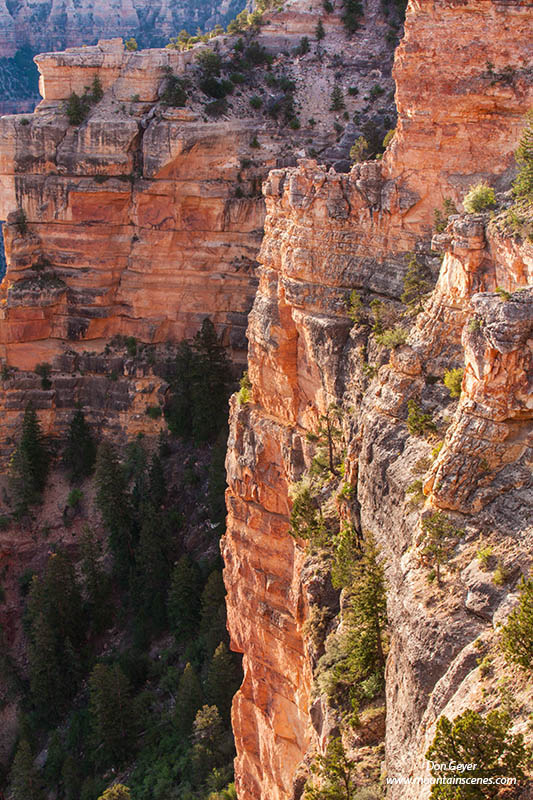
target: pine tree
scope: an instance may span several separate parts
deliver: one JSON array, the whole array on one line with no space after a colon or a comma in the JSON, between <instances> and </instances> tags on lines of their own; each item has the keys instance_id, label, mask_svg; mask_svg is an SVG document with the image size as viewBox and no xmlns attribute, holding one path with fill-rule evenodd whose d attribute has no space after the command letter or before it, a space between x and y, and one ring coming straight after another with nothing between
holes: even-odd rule
<instances>
[{"instance_id":1,"label":"pine tree","mask_svg":"<svg viewBox=\"0 0 533 800\"><path fill-rule=\"evenodd\" d=\"M221 718L216 706L204 705L197 713L194 721L192 738L193 744L191 759L194 777L199 784L213 769L223 763L226 757L226 753L228 736L225 732Z\"/></svg>"},{"instance_id":2,"label":"pine tree","mask_svg":"<svg viewBox=\"0 0 533 800\"><path fill-rule=\"evenodd\" d=\"M312 768L312 772L319 777L319 786L308 787L305 796L305 800L352 800L356 797L357 785L355 779L355 772L356 762L347 756L341 737L336 737L329 741L326 754L317 756L316 761Z\"/></svg>"},{"instance_id":3,"label":"pine tree","mask_svg":"<svg viewBox=\"0 0 533 800\"><path fill-rule=\"evenodd\" d=\"M186 342L181 342L178 348L175 363L175 373L171 385L172 389L171 398L165 410L165 414L170 432L174 435L189 438L192 434L192 415L193 405L191 393L191 378L194 372L193 365L195 360L190 345Z\"/></svg>"},{"instance_id":4,"label":"pine tree","mask_svg":"<svg viewBox=\"0 0 533 800\"><path fill-rule=\"evenodd\" d=\"M198 710L202 705L203 701L203 694L200 682L194 668L188 662L180 678L177 691L175 707L174 720L175 726L182 737L189 737L195 717Z\"/></svg>"},{"instance_id":5,"label":"pine tree","mask_svg":"<svg viewBox=\"0 0 533 800\"><path fill-rule=\"evenodd\" d=\"M104 523L109 533L109 542L114 558L114 564L116 573L122 583L126 584L133 564L135 536L130 504L126 488L125 478L114 449L110 443L102 442L98 448L96 461L95 480L97 489L96 502Z\"/></svg>"},{"instance_id":6,"label":"pine tree","mask_svg":"<svg viewBox=\"0 0 533 800\"><path fill-rule=\"evenodd\" d=\"M191 396L193 412L192 425L192 435L196 442L203 442L213 440L226 421L228 397L231 380L231 366L227 358L225 350L219 340L212 322L207 317L203 322L200 330L193 339L193 350L195 355L194 366L191 383Z\"/></svg>"},{"instance_id":7,"label":"pine tree","mask_svg":"<svg viewBox=\"0 0 533 800\"><path fill-rule=\"evenodd\" d=\"M323 24L322 19L319 18L318 22L315 29L315 37L318 42L319 42L325 38L325 30Z\"/></svg>"},{"instance_id":8,"label":"pine tree","mask_svg":"<svg viewBox=\"0 0 533 800\"><path fill-rule=\"evenodd\" d=\"M68 474L71 483L77 483L81 481L92 473L96 457L96 445L89 426L82 411L78 409L74 414L69 427L63 458L63 462Z\"/></svg>"},{"instance_id":9,"label":"pine tree","mask_svg":"<svg viewBox=\"0 0 533 800\"><path fill-rule=\"evenodd\" d=\"M20 442L13 455L10 463L9 480L11 490L17 515L25 514L30 506L40 502L46 483L50 459L48 449L35 411L30 401L27 406L23 418Z\"/></svg>"},{"instance_id":10,"label":"pine tree","mask_svg":"<svg viewBox=\"0 0 533 800\"><path fill-rule=\"evenodd\" d=\"M13 794L14 800L44 800L45 796L42 786L42 780L33 758L29 744L26 740L22 740L18 747L13 763L11 778L11 787Z\"/></svg>"},{"instance_id":11,"label":"pine tree","mask_svg":"<svg viewBox=\"0 0 533 800\"><path fill-rule=\"evenodd\" d=\"M205 686L206 702L211 705L216 705L224 722L229 725L231 706L233 697L240 685L241 678L235 656L229 651L225 643L221 642L215 651L208 668Z\"/></svg>"},{"instance_id":12,"label":"pine tree","mask_svg":"<svg viewBox=\"0 0 533 800\"><path fill-rule=\"evenodd\" d=\"M198 627L200 612L201 576L199 567L185 554L180 559L172 571L170 587L167 600L168 616L172 630L178 642L185 642L194 634Z\"/></svg>"},{"instance_id":13,"label":"pine tree","mask_svg":"<svg viewBox=\"0 0 533 800\"><path fill-rule=\"evenodd\" d=\"M332 92L331 99L330 111L342 111L345 107L345 103L343 93L341 88L339 85L335 84Z\"/></svg>"},{"instance_id":14,"label":"pine tree","mask_svg":"<svg viewBox=\"0 0 533 800\"><path fill-rule=\"evenodd\" d=\"M162 631L167 622L166 599L170 576L170 569L165 521L162 514L157 514L152 505L144 505L143 510L140 536L135 552L135 574L133 584L133 598L137 610L136 623L138 633L141 637L153 635Z\"/></svg>"},{"instance_id":15,"label":"pine tree","mask_svg":"<svg viewBox=\"0 0 533 800\"><path fill-rule=\"evenodd\" d=\"M131 687L127 678L118 664L109 665L97 664L89 677L91 726L98 757L103 763L118 763L131 756L136 736L136 722Z\"/></svg>"},{"instance_id":16,"label":"pine tree","mask_svg":"<svg viewBox=\"0 0 533 800\"><path fill-rule=\"evenodd\" d=\"M61 669L58 653L59 648L56 635L44 613L40 613L33 622L29 654L30 689L32 700L38 715L43 720L53 722L60 717L65 708Z\"/></svg>"},{"instance_id":17,"label":"pine tree","mask_svg":"<svg viewBox=\"0 0 533 800\"><path fill-rule=\"evenodd\" d=\"M422 529L424 536L422 544L423 544L422 555L428 565L435 569L435 576L439 585L441 582L441 567L449 562L457 539L460 535L461 531L455 528L452 522L444 513L439 511L422 520Z\"/></svg>"},{"instance_id":18,"label":"pine tree","mask_svg":"<svg viewBox=\"0 0 533 800\"><path fill-rule=\"evenodd\" d=\"M96 631L101 631L108 620L108 610L103 603L109 588L109 582L106 574L99 564L100 549L92 530L87 525L83 531L81 542L81 570L84 580L84 585L87 601L88 615L92 625Z\"/></svg>"},{"instance_id":19,"label":"pine tree","mask_svg":"<svg viewBox=\"0 0 533 800\"><path fill-rule=\"evenodd\" d=\"M418 261L414 253L410 258L407 271L403 283L404 290L401 296L402 301L412 313L417 314L423 310L423 304L431 287L426 278L426 273L423 267Z\"/></svg>"},{"instance_id":20,"label":"pine tree","mask_svg":"<svg viewBox=\"0 0 533 800\"><path fill-rule=\"evenodd\" d=\"M513 185L513 193L518 198L523 198L533 202L533 109L526 116L526 124L520 140L519 145L515 153L516 162L519 168L519 171Z\"/></svg>"},{"instance_id":21,"label":"pine tree","mask_svg":"<svg viewBox=\"0 0 533 800\"><path fill-rule=\"evenodd\" d=\"M533 577L527 580L522 579L520 586L520 597L518 606L511 612L506 623L501 630L500 644L508 660L519 665L527 670L533 670Z\"/></svg>"},{"instance_id":22,"label":"pine tree","mask_svg":"<svg viewBox=\"0 0 533 800\"><path fill-rule=\"evenodd\" d=\"M464 786L434 783L430 796L439 800L474 800L494 797L499 794L499 786L495 783L498 777L514 778L518 781L526 780L526 769L531 758L531 751L525 747L522 734L514 735L510 733L512 722L508 714L497 710L492 711L485 717L474 711L469 709L451 721L445 716L440 717L437 724L435 737L425 757L432 762L443 763L454 762L474 765L468 776L477 781ZM432 769L432 774L436 777L440 774Z\"/></svg>"},{"instance_id":23,"label":"pine tree","mask_svg":"<svg viewBox=\"0 0 533 800\"><path fill-rule=\"evenodd\" d=\"M215 570L210 575L202 592L201 601L200 635L206 655L210 658L216 648L221 641L228 642L228 636L226 626L225 590L221 571Z\"/></svg>"}]
</instances>

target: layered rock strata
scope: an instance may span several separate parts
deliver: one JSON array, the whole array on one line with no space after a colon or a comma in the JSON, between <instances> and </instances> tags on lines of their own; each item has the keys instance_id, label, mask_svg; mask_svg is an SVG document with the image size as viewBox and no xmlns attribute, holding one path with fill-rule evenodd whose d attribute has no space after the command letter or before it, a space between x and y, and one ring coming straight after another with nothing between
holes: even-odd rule
<instances>
[{"instance_id":1,"label":"layered rock strata","mask_svg":"<svg viewBox=\"0 0 533 800\"><path fill-rule=\"evenodd\" d=\"M446 196L459 203L467 187L482 177L506 189L522 119L532 101L531 77L527 63L530 10L526 3L428 2L409 3L405 38L395 57L399 125L382 164L357 165L348 176L333 175L308 160L295 169L273 171L264 187L267 209L258 293L249 320L249 373L253 388L249 404L232 403L228 461L228 532L223 543L229 624L234 646L244 653L245 682L234 700L233 717L238 753L236 769L239 800L300 798L303 785L297 765L309 750L325 744L319 715L311 716L313 660L304 627L316 587L302 571L306 550L289 535L290 488L310 464L311 454L305 433L316 431L318 417L333 400L344 405L347 448L346 476L355 494L352 511L361 529L374 532L386 560L392 641L387 670L387 775L419 777L425 773L424 755L441 712L452 716L470 706L484 711L499 704L481 697L475 642L493 641L493 626L511 605L518 570L507 586L497 588L478 566L474 553L480 536L489 536L502 560L526 572L531 558L531 291L522 291L531 280L531 245L487 229L488 218L455 218L440 245L446 250L437 285L404 346L392 351L388 366L372 337L347 317L347 296L355 287L367 306L372 299L399 301L408 251L415 250L430 269L439 268L425 249L435 210ZM429 592L419 550L421 513L449 510L462 534L445 591ZM424 478L427 509L413 509L406 491L423 462L427 471L434 444L407 432L407 403L411 398L432 416L440 432L449 429L436 461ZM464 391L458 406L440 381L445 369L466 363ZM516 724L523 731L531 690L518 679L516 690L520 708ZM419 797L430 788L389 786L391 796ZM510 293L507 303L494 289L498 286Z\"/></svg>"}]
</instances>

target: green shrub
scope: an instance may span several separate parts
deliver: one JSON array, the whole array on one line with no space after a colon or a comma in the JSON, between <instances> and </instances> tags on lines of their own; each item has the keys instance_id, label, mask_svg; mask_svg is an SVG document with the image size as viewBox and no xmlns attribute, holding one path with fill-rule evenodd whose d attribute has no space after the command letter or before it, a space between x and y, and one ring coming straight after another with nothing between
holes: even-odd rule
<instances>
[{"instance_id":1,"label":"green shrub","mask_svg":"<svg viewBox=\"0 0 533 800\"><path fill-rule=\"evenodd\" d=\"M486 183L482 181L469 189L463 200L463 205L467 213L476 213L481 212L495 205L495 190Z\"/></svg>"},{"instance_id":2,"label":"green shrub","mask_svg":"<svg viewBox=\"0 0 533 800\"><path fill-rule=\"evenodd\" d=\"M187 93L183 81L175 75L169 75L165 81L165 87L160 98L162 103L171 107L184 107L187 100Z\"/></svg>"},{"instance_id":3,"label":"green shrub","mask_svg":"<svg viewBox=\"0 0 533 800\"><path fill-rule=\"evenodd\" d=\"M314 495L309 484L302 482L294 487L292 494L292 505L290 517L290 529L293 536L307 540L312 544L316 546L324 546L326 539L326 529L320 505L317 499Z\"/></svg>"},{"instance_id":4,"label":"green shrub","mask_svg":"<svg viewBox=\"0 0 533 800\"><path fill-rule=\"evenodd\" d=\"M252 96L249 101L252 108L258 110L256 109L260 109L263 103L262 98L257 95L252 95Z\"/></svg>"},{"instance_id":5,"label":"green shrub","mask_svg":"<svg viewBox=\"0 0 533 800\"><path fill-rule=\"evenodd\" d=\"M41 378L41 387L45 390L50 389L52 385L50 379L51 369L51 365L47 362L36 364L35 371Z\"/></svg>"},{"instance_id":6,"label":"green shrub","mask_svg":"<svg viewBox=\"0 0 533 800\"><path fill-rule=\"evenodd\" d=\"M507 291L501 287L497 287L494 292L499 295L500 299L504 302L506 302L510 300L512 295Z\"/></svg>"},{"instance_id":7,"label":"green shrub","mask_svg":"<svg viewBox=\"0 0 533 800\"><path fill-rule=\"evenodd\" d=\"M489 545L484 547L480 547L477 552L476 555L482 569L485 570L489 569L492 557L493 551L493 547Z\"/></svg>"},{"instance_id":8,"label":"green shrub","mask_svg":"<svg viewBox=\"0 0 533 800\"><path fill-rule=\"evenodd\" d=\"M407 339L407 332L402 328L397 326L397 327L391 329L387 329L375 336L377 343L389 349L393 349L405 343Z\"/></svg>"},{"instance_id":9,"label":"green shrub","mask_svg":"<svg viewBox=\"0 0 533 800\"><path fill-rule=\"evenodd\" d=\"M319 18L318 22L315 29L315 37L318 42L319 42L325 38L326 33L321 19Z\"/></svg>"},{"instance_id":10,"label":"green shrub","mask_svg":"<svg viewBox=\"0 0 533 800\"><path fill-rule=\"evenodd\" d=\"M413 435L423 436L427 433L436 431L436 426L430 413L424 413L422 409L414 399L408 400L408 410L407 425L409 432Z\"/></svg>"},{"instance_id":11,"label":"green shrub","mask_svg":"<svg viewBox=\"0 0 533 800\"><path fill-rule=\"evenodd\" d=\"M461 388L464 372L464 368L457 368L445 371L444 378L444 384L448 389L452 398L458 398L461 394Z\"/></svg>"},{"instance_id":12,"label":"green shrub","mask_svg":"<svg viewBox=\"0 0 533 800\"><path fill-rule=\"evenodd\" d=\"M500 646L509 662L515 663L530 672L533 668L533 578L526 580L522 578L519 588L520 592L519 604L510 614L506 623L501 629Z\"/></svg>"},{"instance_id":13,"label":"green shrub","mask_svg":"<svg viewBox=\"0 0 533 800\"><path fill-rule=\"evenodd\" d=\"M355 141L353 146L351 147L349 155L351 159L354 163L358 163L365 160L367 158L369 151L369 147L367 139L363 136L359 136Z\"/></svg>"},{"instance_id":14,"label":"green shrub","mask_svg":"<svg viewBox=\"0 0 533 800\"><path fill-rule=\"evenodd\" d=\"M251 393L252 385L248 375L248 371L245 371L242 376L240 380L240 388L238 396L239 402L242 406L248 403L251 397Z\"/></svg>"},{"instance_id":15,"label":"green shrub","mask_svg":"<svg viewBox=\"0 0 533 800\"><path fill-rule=\"evenodd\" d=\"M79 488L75 488L70 491L67 499L67 503L68 507L73 508L77 508L80 504L83 498L83 492Z\"/></svg>"},{"instance_id":16,"label":"green shrub","mask_svg":"<svg viewBox=\"0 0 533 800\"><path fill-rule=\"evenodd\" d=\"M371 89L370 91L370 95L371 99L375 99L383 94L384 94L385 90L379 84L375 84Z\"/></svg>"},{"instance_id":17,"label":"green shrub","mask_svg":"<svg viewBox=\"0 0 533 800\"><path fill-rule=\"evenodd\" d=\"M245 83L246 79L245 75L239 72L232 72L229 77L231 82L236 85L240 85Z\"/></svg>"},{"instance_id":18,"label":"green shrub","mask_svg":"<svg viewBox=\"0 0 533 800\"><path fill-rule=\"evenodd\" d=\"M23 126L27 126L31 123L30 122L27 118L22 118L20 121L20 125Z\"/></svg>"},{"instance_id":19,"label":"green shrub","mask_svg":"<svg viewBox=\"0 0 533 800\"><path fill-rule=\"evenodd\" d=\"M225 98L215 100L205 105L205 110L208 115L214 117L219 117L227 111L228 106L227 102Z\"/></svg>"},{"instance_id":20,"label":"green shrub","mask_svg":"<svg viewBox=\"0 0 533 800\"><path fill-rule=\"evenodd\" d=\"M159 419L162 415L162 408L158 405L152 405L146 407L146 412L145 410L146 415L153 419Z\"/></svg>"},{"instance_id":21,"label":"green shrub","mask_svg":"<svg viewBox=\"0 0 533 800\"><path fill-rule=\"evenodd\" d=\"M332 13L334 9L334 7L330 0L323 0L323 3L322 3L325 13Z\"/></svg>"},{"instance_id":22,"label":"green shrub","mask_svg":"<svg viewBox=\"0 0 533 800\"><path fill-rule=\"evenodd\" d=\"M302 37L298 46L295 50L295 55L304 55L310 52L310 45L309 38L306 36Z\"/></svg>"},{"instance_id":23,"label":"green shrub","mask_svg":"<svg viewBox=\"0 0 533 800\"><path fill-rule=\"evenodd\" d=\"M130 52L134 52L138 50L138 46L137 42L134 37L132 37L125 42L125 46L126 50Z\"/></svg>"},{"instance_id":24,"label":"green shrub","mask_svg":"<svg viewBox=\"0 0 533 800\"><path fill-rule=\"evenodd\" d=\"M359 27L360 18L363 14L363 6L361 0L343 0L343 11L341 19L348 34L353 34Z\"/></svg>"},{"instance_id":25,"label":"green shrub","mask_svg":"<svg viewBox=\"0 0 533 800\"><path fill-rule=\"evenodd\" d=\"M512 722L508 714L502 711L493 710L485 717L474 711L469 709L451 721L443 715L438 721L434 739L426 754L426 759L439 766L431 767L432 774L435 778L444 777L439 768L442 763L469 764L474 765L467 775L478 782L462 786L444 783L434 783L431 790L431 797L437 800L480 800L497 796L501 788L494 782L497 777L514 778L518 781L525 781L528 762L531 757L531 751L524 746L522 734L510 734Z\"/></svg>"},{"instance_id":26,"label":"green shrub","mask_svg":"<svg viewBox=\"0 0 533 800\"><path fill-rule=\"evenodd\" d=\"M509 571L501 560L498 563L493 575L493 582L496 586L500 587L505 585L509 579Z\"/></svg>"},{"instance_id":27,"label":"green shrub","mask_svg":"<svg viewBox=\"0 0 533 800\"><path fill-rule=\"evenodd\" d=\"M210 49L205 49L196 55L196 61L205 76L219 76L222 66L222 58L219 54Z\"/></svg>"},{"instance_id":28,"label":"green shrub","mask_svg":"<svg viewBox=\"0 0 533 800\"><path fill-rule=\"evenodd\" d=\"M390 129L385 136L383 140L383 147L385 150L392 141L393 140L396 133L396 129Z\"/></svg>"},{"instance_id":29,"label":"green shrub","mask_svg":"<svg viewBox=\"0 0 533 800\"><path fill-rule=\"evenodd\" d=\"M300 122L297 117L292 117L289 121L289 127L293 130L298 130L301 126Z\"/></svg>"},{"instance_id":30,"label":"green shrub","mask_svg":"<svg viewBox=\"0 0 533 800\"><path fill-rule=\"evenodd\" d=\"M256 149L260 148L260 144L257 138L257 136L254 136L250 142L250 147Z\"/></svg>"},{"instance_id":31,"label":"green shrub","mask_svg":"<svg viewBox=\"0 0 533 800\"><path fill-rule=\"evenodd\" d=\"M411 506L415 506L425 502L425 496L423 490L423 483L422 479L415 479L407 488L406 493L412 495L410 502Z\"/></svg>"},{"instance_id":32,"label":"green shrub","mask_svg":"<svg viewBox=\"0 0 533 800\"><path fill-rule=\"evenodd\" d=\"M354 324L358 324L361 320L364 306L361 297L357 291L354 288L351 292L347 301L347 314Z\"/></svg>"},{"instance_id":33,"label":"green shrub","mask_svg":"<svg viewBox=\"0 0 533 800\"><path fill-rule=\"evenodd\" d=\"M468 325L468 329L470 333L474 333L480 330L481 328L481 321L479 318L475 317L469 321Z\"/></svg>"}]
</instances>

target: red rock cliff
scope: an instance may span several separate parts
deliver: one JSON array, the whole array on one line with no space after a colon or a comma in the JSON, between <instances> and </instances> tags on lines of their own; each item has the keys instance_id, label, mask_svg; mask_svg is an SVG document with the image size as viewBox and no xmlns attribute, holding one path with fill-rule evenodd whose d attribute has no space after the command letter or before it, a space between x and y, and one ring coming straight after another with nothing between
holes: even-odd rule
<instances>
[{"instance_id":1,"label":"red rock cliff","mask_svg":"<svg viewBox=\"0 0 533 800\"><path fill-rule=\"evenodd\" d=\"M396 137L382 162L355 166L347 177L329 173L309 160L296 169L273 171L264 186L268 214L260 257L260 284L248 325L251 401L243 405L233 398L228 459L228 531L224 541L229 624L234 646L244 653L245 681L234 701L233 717L238 753L236 769L239 800L300 798L303 785L297 766L325 732L316 714L310 715L313 663L305 633L306 614L318 588L302 570L306 554L288 533L289 491L311 459L305 436L333 400L350 408L347 474L354 489L361 528L374 531L387 561L392 642L387 671L387 774L417 776L425 769L423 756L438 716L479 703L474 640L491 632L507 591L494 591L477 569L473 543L489 519L496 520L495 536L505 557L526 563L532 549L519 545L530 523L531 497L523 493L530 456L531 406L530 293L514 294L508 305L491 293L498 284L513 292L531 281L531 244L485 232L486 221L456 223L448 232L447 252L427 311L421 315L406 345L392 352L390 365L381 367L370 383L361 367L361 341L346 314L346 296L354 287L367 298L400 298L408 250L421 247L433 224L433 210L448 196L459 202L467 187L483 176L501 188L508 186L519 129L533 98L528 62L531 13L528 3L416 1L409 4L404 38L395 59L399 121ZM448 397L428 379L466 358L466 388L426 487L434 506L479 514L463 519L467 531L460 564L469 564L455 581L451 598L428 599L418 553L419 518L405 500L417 461L430 455L430 446L406 431L407 401L413 397L439 412ZM461 328L475 313L484 319L477 340L466 334L462 349ZM471 470L490 449L491 453L481 485ZM421 788L390 787L397 796L420 796ZM504 504L516 503L516 519L507 519Z\"/></svg>"}]
</instances>

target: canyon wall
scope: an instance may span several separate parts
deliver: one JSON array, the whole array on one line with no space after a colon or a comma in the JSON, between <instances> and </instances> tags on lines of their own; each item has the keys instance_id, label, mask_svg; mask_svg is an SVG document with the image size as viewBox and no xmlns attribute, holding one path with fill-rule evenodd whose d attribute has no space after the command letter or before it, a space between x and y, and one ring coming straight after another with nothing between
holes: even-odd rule
<instances>
[{"instance_id":1,"label":"canyon wall","mask_svg":"<svg viewBox=\"0 0 533 800\"><path fill-rule=\"evenodd\" d=\"M332 724L313 685L314 658L308 634L309 604L328 605L327 591L306 556L305 545L288 533L291 488L310 465L313 450L305 435L317 430L318 417L334 401L345 407L346 477L354 492L351 513L360 530L373 531L385 558L391 639L387 673L386 775L420 778L425 772L424 757L439 714L455 715L469 706L484 711L499 704L495 677L482 690L477 656L494 638L493 626L512 605L512 589L533 555L531 535L532 291L533 246L489 225L489 217L455 217L436 245L445 252L442 266L428 247L434 212L448 196L458 204L468 186L485 177L498 188L508 188L513 168L513 154L533 93L528 57L531 10L527 3L417 1L409 3L405 36L394 59L399 117L396 135L382 162L356 165L348 176L333 174L309 160L296 169L274 170L263 188L268 210L260 258L260 284L248 325L251 401L232 403L228 458L228 528L223 547L229 626L235 648L244 653L244 683L234 701L233 719L238 753L236 771L239 800L300 798L313 749L323 749ZM355 287L367 308L372 299L399 300L409 252L416 249L419 258L439 279L424 312L418 316L406 343L387 355L347 313L347 297ZM445 508L463 534L445 590L429 588L419 549L420 516ZM420 403L445 438L432 465L432 444L406 429L408 400ZM508 584L497 588L481 570L474 554L484 536L512 573ZM461 402L452 401L441 381L444 370L466 364ZM531 688L516 679L517 730L525 731ZM422 460L426 506L414 511L407 492ZM430 787L388 786L391 796L421 797ZM510 293L506 302L494 290L499 286Z\"/></svg>"},{"instance_id":2,"label":"canyon wall","mask_svg":"<svg viewBox=\"0 0 533 800\"><path fill-rule=\"evenodd\" d=\"M13 55L19 48L29 45L34 52L91 44L99 38L118 36L137 36L145 47L151 44L161 45L185 27L193 34L198 26L203 29L213 28L216 23L225 23L243 9L244 5L227 0L220 4L199 1L179 2L175 0L158 0L152 3L145 0L110 0L104 3L97 0L83 0L75 3L55 2L51 3L46 0L24 0L16 3L0 0L0 58Z\"/></svg>"}]
</instances>

